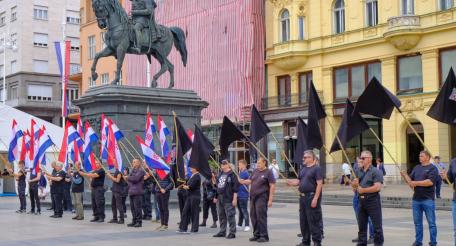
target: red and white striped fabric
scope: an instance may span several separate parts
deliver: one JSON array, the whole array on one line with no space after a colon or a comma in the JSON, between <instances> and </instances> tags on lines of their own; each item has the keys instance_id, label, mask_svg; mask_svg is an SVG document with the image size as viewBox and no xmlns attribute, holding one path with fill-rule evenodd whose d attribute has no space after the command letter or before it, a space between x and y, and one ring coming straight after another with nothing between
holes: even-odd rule
<instances>
[{"instance_id":1,"label":"red and white striped fabric","mask_svg":"<svg viewBox=\"0 0 456 246\"><path fill-rule=\"evenodd\" d=\"M255 103L259 105L265 92L264 43L265 38L264 21L264 0L168 0L166 1L157 1L156 18L157 22L166 26L178 26L186 33L188 54L188 67L183 67L179 53L174 48L169 57L170 61L175 65L175 88L192 90L196 91L201 98L209 102L209 107L203 111L203 120L221 120L225 114L231 118L241 118L242 107ZM145 56L128 55L126 59L127 84L135 86L147 86L147 60ZM159 79L159 87L167 87L170 75L167 73ZM154 60L151 66L151 78L159 69L159 63ZM131 1L125 1L127 12L131 11Z\"/></svg>"}]
</instances>

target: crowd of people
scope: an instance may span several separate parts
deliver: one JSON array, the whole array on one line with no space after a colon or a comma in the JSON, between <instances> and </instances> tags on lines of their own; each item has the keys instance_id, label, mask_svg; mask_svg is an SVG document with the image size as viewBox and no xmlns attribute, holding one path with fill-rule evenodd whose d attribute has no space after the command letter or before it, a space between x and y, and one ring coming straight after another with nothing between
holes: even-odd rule
<instances>
[{"instance_id":1,"label":"crowd of people","mask_svg":"<svg viewBox=\"0 0 456 246\"><path fill-rule=\"evenodd\" d=\"M39 190L49 182L52 204L50 210L55 211L51 218L62 218L64 210L74 210L74 220L84 220L83 197L85 187L89 187L91 191L91 202L93 217L90 221L96 223L105 222L105 178L112 180L111 195L112 218L107 223L124 224L127 217L127 209L126 202L129 197L132 220L127 227L141 227L143 220L152 220L155 210L155 221L160 223L156 231L168 231L170 190L177 188L180 217L177 233L184 234L197 233L200 227L206 227L211 212L212 223L211 228L220 228L213 237L231 239L235 238L238 230L249 231L253 229L250 241L269 242L268 223L268 209L272 206L275 189L275 184L279 174L277 164L273 163L268 167L266 159L259 158L253 170L248 170L248 163L244 160L238 160L238 170L226 160L221 161L219 169L212 169L212 178L206 180L195 167L185 171L185 179L180 177L176 166L172 165L171 172L162 178L155 171L150 169L139 159L134 159L131 164L132 169L126 168L124 172L117 170L112 173L104 169L102 162L96 161L96 169L88 173L81 169L81 163L76 162L65 172L62 163L52 161L52 171L48 172L44 167L38 172L25 169L24 162L19 162L19 171L8 170L8 174L14 176L17 182L20 207L17 213L26 213L26 182L28 182L31 207L27 214L41 214ZM358 236L351 241L359 246L365 246L369 244L383 245L384 241L380 192L383 187L385 171L381 159L376 159L377 165L373 167L373 157L371 151L362 151L353 167L348 166L349 174L344 174L345 178L343 184L348 181L354 192L353 205L358 225ZM430 240L429 245L437 245L437 231L435 209L435 199L440 197L440 187L443 179L453 184L456 178L456 159L452 161L447 169L438 156L431 162L431 157L428 151L424 150L419 155L420 164L415 166L411 172L401 171L401 175L414 192L412 201L413 219L415 226L415 241L412 246L423 246L423 213L429 225ZM303 160L297 179L287 179L286 183L299 193L299 218L302 240L297 246L320 246L324 237L323 215L321 206L323 185L323 174L316 155L312 150L304 151ZM456 191L453 200L453 209L454 225L456 229ZM200 224L200 220L201 202L203 216ZM27 181L27 172L31 172ZM238 217L236 222L236 206Z\"/></svg>"}]
</instances>

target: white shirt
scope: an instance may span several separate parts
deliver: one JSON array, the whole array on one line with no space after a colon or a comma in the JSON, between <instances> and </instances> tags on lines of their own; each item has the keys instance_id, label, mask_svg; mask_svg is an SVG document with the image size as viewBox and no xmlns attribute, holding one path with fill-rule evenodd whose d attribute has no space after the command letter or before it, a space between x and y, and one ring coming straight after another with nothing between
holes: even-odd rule
<instances>
[{"instance_id":1,"label":"white shirt","mask_svg":"<svg viewBox=\"0 0 456 246\"><path fill-rule=\"evenodd\" d=\"M351 173L350 169L350 165L346 163L343 163L342 167L343 171L344 174L346 175L350 175Z\"/></svg>"},{"instance_id":2,"label":"white shirt","mask_svg":"<svg viewBox=\"0 0 456 246\"><path fill-rule=\"evenodd\" d=\"M270 166L269 164L269 169L273 172L274 178L277 180L279 177L279 169L278 164L274 164L272 162Z\"/></svg>"}]
</instances>

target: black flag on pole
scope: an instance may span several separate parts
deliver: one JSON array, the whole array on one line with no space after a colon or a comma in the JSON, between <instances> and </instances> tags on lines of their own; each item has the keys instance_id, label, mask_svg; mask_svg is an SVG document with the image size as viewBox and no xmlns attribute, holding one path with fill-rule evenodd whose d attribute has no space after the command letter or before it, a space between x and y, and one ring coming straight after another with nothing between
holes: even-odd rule
<instances>
[{"instance_id":1,"label":"black flag on pole","mask_svg":"<svg viewBox=\"0 0 456 246\"><path fill-rule=\"evenodd\" d=\"M389 91L374 77L369 83L365 90L360 96L357 101L356 106L354 112L358 113L362 113L375 116L380 118L389 119L395 107L400 110L401 103L399 99Z\"/></svg>"},{"instance_id":2,"label":"black flag on pole","mask_svg":"<svg viewBox=\"0 0 456 246\"><path fill-rule=\"evenodd\" d=\"M194 138L192 146L191 155L189 162L189 166L198 170L206 179L210 180L212 177L211 171L208 160L214 149L213 145L210 141L203 133L199 127L195 125Z\"/></svg>"},{"instance_id":3,"label":"black flag on pole","mask_svg":"<svg viewBox=\"0 0 456 246\"><path fill-rule=\"evenodd\" d=\"M270 132L270 128L267 125L263 118L262 118L255 105L254 104L252 105L251 120L250 135L250 139L253 143L257 143L259 141L264 137Z\"/></svg>"},{"instance_id":4,"label":"black flag on pole","mask_svg":"<svg viewBox=\"0 0 456 246\"><path fill-rule=\"evenodd\" d=\"M247 137L230 121L228 117L224 116L219 142L221 154L222 159L223 158L227 158L228 154L228 149L229 145L235 141L238 141L243 139L247 139Z\"/></svg>"},{"instance_id":5,"label":"black flag on pole","mask_svg":"<svg viewBox=\"0 0 456 246\"><path fill-rule=\"evenodd\" d=\"M436 99L431 107L428 112L427 115L440 122L452 125L456 125L456 80L453 68L451 68L443 86L442 87Z\"/></svg>"},{"instance_id":6,"label":"black flag on pole","mask_svg":"<svg viewBox=\"0 0 456 246\"><path fill-rule=\"evenodd\" d=\"M306 124L301 117L298 117L297 128L297 142L294 155L293 162L300 164L302 164L303 160L303 155L304 151L308 149L307 146L307 126Z\"/></svg>"},{"instance_id":7,"label":"black flag on pole","mask_svg":"<svg viewBox=\"0 0 456 246\"><path fill-rule=\"evenodd\" d=\"M185 177L185 168L183 156L190 150L192 146L192 142L190 138L188 136L185 129L177 116L175 116L175 127L173 135L173 145L174 143L178 151L175 151L175 155L176 165L178 173L178 177L182 179L186 178ZM177 132L177 137L176 135Z\"/></svg>"},{"instance_id":8,"label":"black flag on pole","mask_svg":"<svg viewBox=\"0 0 456 246\"><path fill-rule=\"evenodd\" d=\"M348 142L352 139L360 134L365 130L369 129L369 125L362 116L358 113L354 111L354 107L348 98L347 100L344 114L341 125L338 130L337 135L341 141L342 147L340 145L337 138L335 138L331 147L330 153L337 151L341 149L346 148Z\"/></svg>"},{"instance_id":9,"label":"black flag on pole","mask_svg":"<svg viewBox=\"0 0 456 246\"><path fill-rule=\"evenodd\" d=\"M307 136L307 149L321 149L323 145L323 142L320 130L319 124L319 120L326 117L326 113L325 112L322 104L319 98L315 88L312 81L310 84L309 97L308 110L307 133L306 138Z\"/></svg>"}]
</instances>

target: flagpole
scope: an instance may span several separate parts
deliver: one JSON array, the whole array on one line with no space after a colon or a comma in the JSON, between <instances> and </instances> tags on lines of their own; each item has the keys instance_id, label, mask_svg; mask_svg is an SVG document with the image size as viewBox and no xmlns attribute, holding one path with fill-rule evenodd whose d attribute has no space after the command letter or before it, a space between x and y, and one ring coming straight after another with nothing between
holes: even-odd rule
<instances>
[{"instance_id":1,"label":"flagpole","mask_svg":"<svg viewBox=\"0 0 456 246\"><path fill-rule=\"evenodd\" d=\"M65 74L66 54L66 48L65 48L65 52L63 55L64 56L62 64L62 107L62 113L65 106L65 100L66 100L65 96L66 92L64 90L65 78ZM65 8L63 12L62 23L62 43L65 43L65 42L66 36L66 18L65 20L66 15L66 11ZM65 127L66 117L63 113L62 116L62 127ZM66 47L66 44L65 45L65 47Z\"/></svg>"},{"instance_id":2,"label":"flagpole","mask_svg":"<svg viewBox=\"0 0 456 246\"><path fill-rule=\"evenodd\" d=\"M175 111L172 111L174 118L174 122L175 138L174 137L175 143L175 151L174 149L175 160L176 168L178 176L178 180L181 180L182 182L182 178L180 177L179 166L177 162L179 160L177 160L179 140L177 127L177 123L176 119L177 115L176 115Z\"/></svg>"},{"instance_id":3,"label":"flagpole","mask_svg":"<svg viewBox=\"0 0 456 246\"><path fill-rule=\"evenodd\" d=\"M398 111L402 116L407 123L409 127L410 127L425 149L426 150L428 151L431 156L434 156L431 152L429 148L425 145L424 141L418 133L411 123L406 117L401 110L398 109ZM447 182L449 187L452 187L453 183L452 184L449 180L447 176L445 179ZM439 165L435 165L439 171L440 172L444 171L443 170Z\"/></svg>"},{"instance_id":4,"label":"flagpole","mask_svg":"<svg viewBox=\"0 0 456 246\"><path fill-rule=\"evenodd\" d=\"M297 172L291 163L289 159L282 148L280 148L280 144L278 140L276 138L272 132L270 133L273 138L277 144L278 148L281 149L281 155L284 156L287 162L292 169L292 170L296 176L296 177L300 177L299 176L297 173Z\"/></svg>"}]
</instances>

